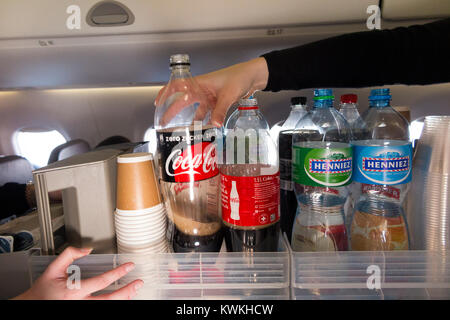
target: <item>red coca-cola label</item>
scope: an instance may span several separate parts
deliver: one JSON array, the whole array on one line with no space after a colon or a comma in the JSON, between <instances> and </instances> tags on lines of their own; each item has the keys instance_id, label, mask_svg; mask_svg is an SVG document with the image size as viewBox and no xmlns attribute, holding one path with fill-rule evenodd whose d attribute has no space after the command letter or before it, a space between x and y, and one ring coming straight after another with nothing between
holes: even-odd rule
<instances>
[{"instance_id":1,"label":"red coca-cola label","mask_svg":"<svg viewBox=\"0 0 450 320\"><path fill-rule=\"evenodd\" d=\"M273 175L267 175L248 177L236 176L232 176L221 174L221 190L222 212L222 219L227 223L232 225L248 227L255 227L267 225L277 222L280 219L279 204L280 177L279 172Z\"/></svg>"},{"instance_id":2,"label":"red coca-cola label","mask_svg":"<svg viewBox=\"0 0 450 320\"><path fill-rule=\"evenodd\" d=\"M198 133L190 132L188 136L184 131L174 132L157 132L158 144L158 148L161 156L160 161L162 181L170 182L185 182L205 180L215 176L219 173L217 162L217 156L214 141L203 141L205 130Z\"/></svg>"}]
</instances>

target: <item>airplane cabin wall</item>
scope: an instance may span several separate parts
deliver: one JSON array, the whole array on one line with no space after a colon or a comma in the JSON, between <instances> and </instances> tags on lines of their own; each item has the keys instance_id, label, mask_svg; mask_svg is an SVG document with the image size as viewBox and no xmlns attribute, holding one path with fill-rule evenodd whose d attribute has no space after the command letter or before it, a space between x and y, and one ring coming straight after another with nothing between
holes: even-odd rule
<instances>
[{"instance_id":1,"label":"airplane cabin wall","mask_svg":"<svg viewBox=\"0 0 450 320\"><path fill-rule=\"evenodd\" d=\"M88 89L30 90L0 92L0 155L16 154L13 141L15 132L23 128L36 127L57 129L69 140L81 138L89 142L91 147L95 147L101 140L113 135L122 135L133 141L142 141L146 130L153 125L154 109L153 102L161 86L143 87ZM390 86L393 99L392 106L410 106L412 120L427 115L450 115L450 84L438 84L426 86L406 86L402 85ZM289 101L291 96L304 95L308 96L308 104L312 106L312 89L296 91L284 91L276 93L264 92L258 92L256 96L260 102L261 110L271 126L277 122L286 118L289 112ZM346 88L334 89L337 107L340 94L351 92L358 94L359 98L359 107L361 112L368 107L367 99L371 88L356 89ZM235 108L231 107L230 112Z\"/></svg>"},{"instance_id":2,"label":"airplane cabin wall","mask_svg":"<svg viewBox=\"0 0 450 320\"><path fill-rule=\"evenodd\" d=\"M122 135L133 141L142 141L146 129L153 124L153 102L160 87L136 87L134 88L81 89L49 90L31 90L4 92L0 92L0 117L1 121L0 153L6 155L15 153L13 141L15 132L23 128L47 128L55 129L61 132L67 140L84 139L93 147L105 138L115 135Z\"/></svg>"}]
</instances>

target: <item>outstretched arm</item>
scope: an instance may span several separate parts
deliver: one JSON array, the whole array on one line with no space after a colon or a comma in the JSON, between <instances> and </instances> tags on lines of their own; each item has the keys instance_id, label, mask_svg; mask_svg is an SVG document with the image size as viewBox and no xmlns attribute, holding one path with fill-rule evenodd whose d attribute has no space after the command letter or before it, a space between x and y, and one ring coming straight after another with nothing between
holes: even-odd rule
<instances>
[{"instance_id":1,"label":"outstretched arm","mask_svg":"<svg viewBox=\"0 0 450 320\"><path fill-rule=\"evenodd\" d=\"M209 73L194 77L207 97L212 108L211 120L214 125L221 126L230 106L241 98L253 94L256 90L274 91L324 87L360 87L396 84L428 84L450 82L450 18L423 25L417 25L389 30L360 32L347 34L326 39L304 45L268 53L258 58ZM169 108L167 121L183 108L183 103L176 105L177 110ZM158 97L155 102L156 107L163 103ZM207 110L201 110L200 114L204 115Z\"/></svg>"},{"instance_id":2,"label":"outstretched arm","mask_svg":"<svg viewBox=\"0 0 450 320\"><path fill-rule=\"evenodd\" d=\"M266 91L277 91L291 89L295 90L307 88L326 87L364 87L396 84L419 85L446 82L450 82L450 18L426 24L395 28L391 30L380 30L352 33L334 37L292 48L268 53L263 55L267 62L269 75Z\"/></svg>"}]
</instances>

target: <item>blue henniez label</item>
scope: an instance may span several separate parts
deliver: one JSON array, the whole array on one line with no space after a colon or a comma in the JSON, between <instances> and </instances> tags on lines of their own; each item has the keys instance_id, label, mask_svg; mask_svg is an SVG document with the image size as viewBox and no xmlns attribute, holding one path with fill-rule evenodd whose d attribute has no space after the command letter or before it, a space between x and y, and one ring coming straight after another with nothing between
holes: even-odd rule
<instances>
[{"instance_id":1,"label":"blue henniez label","mask_svg":"<svg viewBox=\"0 0 450 320\"><path fill-rule=\"evenodd\" d=\"M412 161L412 144L406 143L400 145L372 146L353 145L353 157L354 161L353 180L360 183L384 185L395 185L407 183L411 181Z\"/></svg>"}]
</instances>

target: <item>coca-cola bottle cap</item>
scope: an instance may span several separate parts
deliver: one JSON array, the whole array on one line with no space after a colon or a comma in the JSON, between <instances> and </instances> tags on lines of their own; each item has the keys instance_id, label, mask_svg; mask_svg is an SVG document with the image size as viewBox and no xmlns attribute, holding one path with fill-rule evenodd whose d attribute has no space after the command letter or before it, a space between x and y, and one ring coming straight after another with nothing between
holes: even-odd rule
<instances>
[{"instance_id":1,"label":"coca-cola bottle cap","mask_svg":"<svg viewBox=\"0 0 450 320\"><path fill-rule=\"evenodd\" d=\"M177 65L190 65L190 61L189 56L188 54L175 54L170 56L170 65L171 67Z\"/></svg>"},{"instance_id":2,"label":"coca-cola bottle cap","mask_svg":"<svg viewBox=\"0 0 450 320\"><path fill-rule=\"evenodd\" d=\"M240 110L242 108L248 109L249 107L252 109L256 109L258 108L257 103L257 99L252 96L248 97L250 98L242 99L240 99L239 102L239 106Z\"/></svg>"}]
</instances>

